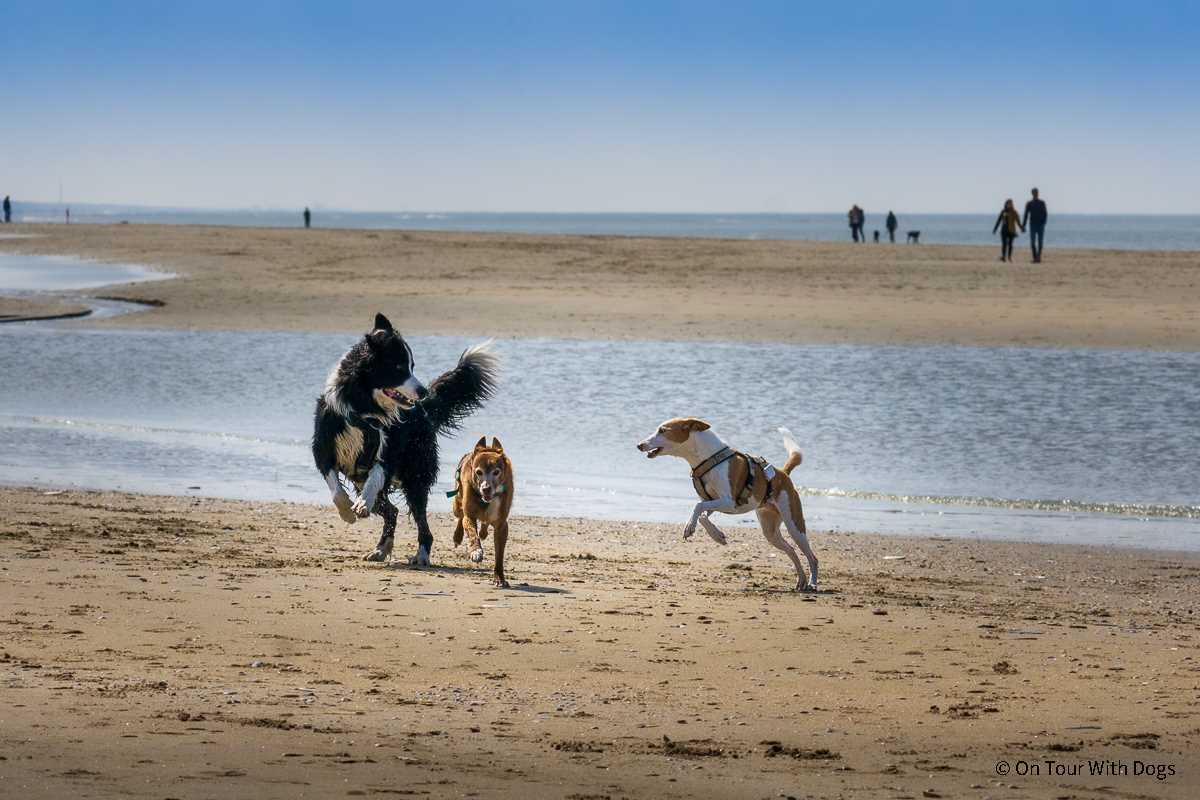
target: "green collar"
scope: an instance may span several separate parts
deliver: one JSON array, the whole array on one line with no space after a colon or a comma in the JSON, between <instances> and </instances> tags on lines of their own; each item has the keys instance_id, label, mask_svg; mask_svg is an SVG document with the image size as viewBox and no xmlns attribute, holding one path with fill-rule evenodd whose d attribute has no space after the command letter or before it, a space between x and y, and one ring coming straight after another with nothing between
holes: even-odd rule
<instances>
[{"instance_id":1,"label":"green collar","mask_svg":"<svg viewBox=\"0 0 1200 800\"><path fill-rule=\"evenodd\" d=\"M494 497L504 493L507 485L501 484L494 493ZM458 494L457 488L445 493L446 497L452 497ZM490 503L490 501L484 501L485 505Z\"/></svg>"}]
</instances>

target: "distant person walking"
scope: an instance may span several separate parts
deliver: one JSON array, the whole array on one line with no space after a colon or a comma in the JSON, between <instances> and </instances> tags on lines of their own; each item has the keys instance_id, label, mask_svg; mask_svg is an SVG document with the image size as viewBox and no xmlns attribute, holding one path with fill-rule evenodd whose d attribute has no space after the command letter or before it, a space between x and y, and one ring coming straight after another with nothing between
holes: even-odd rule
<instances>
[{"instance_id":1,"label":"distant person walking","mask_svg":"<svg viewBox=\"0 0 1200 800\"><path fill-rule=\"evenodd\" d=\"M895 233L898 227L898 221L893 211L889 210L886 220L886 228L888 232L889 239L891 243L895 243Z\"/></svg>"},{"instance_id":2,"label":"distant person walking","mask_svg":"<svg viewBox=\"0 0 1200 800\"><path fill-rule=\"evenodd\" d=\"M304 227L307 229L311 227L311 212L309 208L305 206L303 213Z\"/></svg>"},{"instance_id":3,"label":"distant person walking","mask_svg":"<svg viewBox=\"0 0 1200 800\"><path fill-rule=\"evenodd\" d=\"M1043 247L1045 226L1048 219L1047 203L1039 198L1039 191L1036 187L1031 190L1032 198L1026 203L1022 225L1029 228L1033 263L1041 263L1041 259Z\"/></svg>"},{"instance_id":4,"label":"distant person walking","mask_svg":"<svg viewBox=\"0 0 1200 800\"><path fill-rule=\"evenodd\" d=\"M863 230L865 215L861 208L857 204L853 205L848 214L848 219L853 241L858 242L865 242L865 234Z\"/></svg>"},{"instance_id":5,"label":"distant person walking","mask_svg":"<svg viewBox=\"0 0 1200 800\"><path fill-rule=\"evenodd\" d=\"M11 223L12 206L10 196L6 195L3 201L3 217L5 225Z\"/></svg>"},{"instance_id":6,"label":"distant person walking","mask_svg":"<svg viewBox=\"0 0 1200 800\"><path fill-rule=\"evenodd\" d=\"M999 229L1002 242L1002 252L1000 260L1012 262L1013 241L1024 230L1021 224L1020 216L1016 210L1012 198L1006 200L993 228L993 236Z\"/></svg>"}]
</instances>

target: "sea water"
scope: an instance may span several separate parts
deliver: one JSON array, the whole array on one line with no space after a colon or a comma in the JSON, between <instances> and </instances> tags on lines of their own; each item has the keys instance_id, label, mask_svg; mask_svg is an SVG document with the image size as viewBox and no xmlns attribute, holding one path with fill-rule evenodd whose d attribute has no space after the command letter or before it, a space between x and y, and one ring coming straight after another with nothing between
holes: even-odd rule
<instances>
[{"instance_id":1,"label":"sea water","mask_svg":"<svg viewBox=\"0 0 1200 800\"><path fill-rule=\"evenodd\" d=\"M541 338L498 340L504 375L497 397L441 445L442 476L432 506L443 511L455 461L480 435L499 436L515 463L517 513L684 523L695 501L685 462L667 458L648 460L634 446L671 415L699 415L733 446L781 463L786 455L776 426L790 427L806 456L795 474L811 529L919 533L1200 550L1200 354L1106 350L610 341ZM312 465L309 444L314 403L330 368L357 337L334 334L89 330L63 325L0 326L0 480L9 484L116 489L140 492L328 502L326 484ZM426 383L453 366L469 338L415 335L416 372Z\"/></svg>"},{"instance_id":2,"label":"sea water","mask_svg":"<svg viewBox=\"0 0 1200 800\"><path fill-rule=\"evenodd\" d=\"M850 241L846 213L766 214L570 213L498 213L421 211L363 212L315 209L313 226L332 228L557 234ZM1098 215L1053 213L1046 234L1046 248L1081 248L1200 251L1200 215ZM95 223L134 223L296 227L302 224L301 210L249 209L185 209L130 206L72 205L72 221ZM999 245L999 239L992 232L996 214L940 214L910 213L896 207L899 218L898 240L904 241L907 230L920 230L920 242L930 244ZM17 204L15 219L19 222L63 222L63 206L48 204ZM868 236L876 229L888 240L884 223L888 208L868 209L865 226ZM1020 237L1018 246L1027 245L1028 238Z\"/></svg>"}]
</instances>

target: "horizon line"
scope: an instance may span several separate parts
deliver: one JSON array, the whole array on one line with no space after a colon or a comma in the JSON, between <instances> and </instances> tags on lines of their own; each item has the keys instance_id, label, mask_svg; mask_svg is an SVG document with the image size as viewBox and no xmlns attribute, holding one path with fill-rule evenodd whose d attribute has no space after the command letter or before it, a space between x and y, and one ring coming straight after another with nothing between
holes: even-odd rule
<instances>
[{"instance_id":1,"label":"horizon line","mask_svg":"<svg viewBox=\"0 0 1200 800\"><path fill-rule=\"evenodd\" d=\"M710 211L656 211L634 210L611 211L579 210L541 210L529 209L500 211L475 209L356 209L314 206L307 206L314 215L318 212L344 214L447 214L510 215L532 214L569 216L574 215L617 216L621 215L702 216L771 216L844 215L847 211L824 210L788 211L736 211L732 210ZM83 200L73 201L18 200L14 202L14 206L21 204L62 208L74 206L105 207L117 207L127 209L194 212L290 213L300 214L306 206L219 206L151 205L132 203ZM1130 216L1153 217L1200 217L1200 210L1185 212L1125 211L1092 212L1088 211L1068 211L1054 212L1060 216ZM907 210L897 212L893 206L890 211L904 214L948 216L964 216L989 214L993 211L947 211ZM870 212L882 215L882 211Z\"/></svg>"}]
</instances>

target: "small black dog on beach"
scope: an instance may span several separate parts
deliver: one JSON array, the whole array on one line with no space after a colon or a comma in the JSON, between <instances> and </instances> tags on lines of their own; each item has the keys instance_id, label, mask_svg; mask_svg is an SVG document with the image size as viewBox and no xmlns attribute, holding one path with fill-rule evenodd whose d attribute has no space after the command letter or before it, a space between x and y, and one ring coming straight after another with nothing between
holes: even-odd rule
<instances>
[{"instance_id":1,"label":"small black dog on beach","mask_svg":"<svg viewBox=\"0 0 1200 800\"><path fill-rule=\"evenodd\" d=\"M907 243L914 244L919 244L919 240L921 231L917 230L911 230L907 232Z\"/></svg>"},{"instance_id":2,"label":"small black dog on beach","mask_svg":"<svg viewBox=\"0 0 1200 800\"><path fill-rule=\"evenodd\" d=\"M373 328L343 356L331 373L316 405L312 450L316 467L324 475L341 518L350 523L375 511L384 521L381 539L365 560L386 562L392 552L398 513L387 494L397 488L403 493L418 533L418 549L410 564L427 567L433 542L426 516L428 496L438 473L438 434L455 430L464 419L493 395L498 374L497 360L486 343L465 350L454 369L441 375L426 389L414 375L413 351L383 314L376 315ZM352 503L342 482L342 475L353 485L360 498Z\"/></svg>"}]
</instances>

